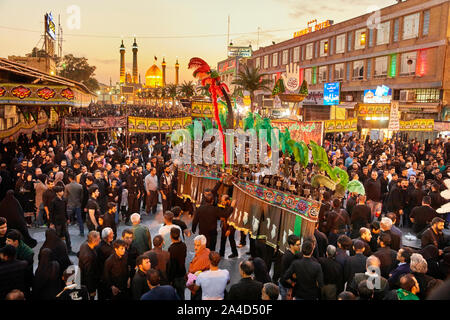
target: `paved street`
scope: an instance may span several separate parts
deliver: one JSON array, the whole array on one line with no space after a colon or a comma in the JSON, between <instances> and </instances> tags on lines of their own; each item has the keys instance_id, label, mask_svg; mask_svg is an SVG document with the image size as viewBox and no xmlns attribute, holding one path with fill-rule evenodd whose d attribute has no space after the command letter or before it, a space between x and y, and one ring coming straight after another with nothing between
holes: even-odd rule
<instances>
[{"instance_id":1,"label":"paved street","mask_svg":"<svg viewBox=\"0 0 450 320\"><path fill-rule=\"evenodd\" d=\"M242 248L238 248L239 258L229 259L225 258L231 254L228 242L225 256L221 261L219 265L221 269L226 269L230 272L231 280L229 286L239 281L240 277L238 269L240 261L249 256L245 254L249 249L247 240L247 246ZM141 213L141 218L144 224L149 227L152 238L157 234L159 229L163 222L162 210L160 205L158 205L159 211L156 215L152 215L148 216ZM46 228L30 228L30 234L38 241L38 245L33 250L35 253L34 269L36 270L38 262L38 253L45 239L45 234ZM69 227L69 231L71 238L73 252L78 252L81 245L86 239L86 237L80 237L78 226L74 225ZM186 268L188 268L190 262L194 256L194 239L197 234L192 234L191 236L186 238L185 241L188 251L186 261ZM192 219L186 214L182 219L187 225L190 230ZM118 228L118 235L120 237L123 230L129 227L121 223ZM76 256L70 256L72 262L76 265L78 264L78 260ZM220 241L220 229L217 243L216 250L219 251ZM240 232L236 232L236 242L239 243ZM189 290L186 290L186 297L190 296ZM85 226L85 234L87 234L87 229Z\"/></svg>"}]
</instances>

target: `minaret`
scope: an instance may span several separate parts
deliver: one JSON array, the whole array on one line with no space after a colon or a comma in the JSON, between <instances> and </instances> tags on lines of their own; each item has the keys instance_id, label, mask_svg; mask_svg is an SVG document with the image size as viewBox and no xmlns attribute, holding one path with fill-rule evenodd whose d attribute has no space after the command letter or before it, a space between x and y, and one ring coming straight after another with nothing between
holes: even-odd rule
<instances>
[{"instance_id":1,"label":"minaret","mask_svg":"<svg viewBox=\"0 0 450 320\"><path fill-rule=\"evenodd\" d=\"M175 85L177 85L178 87L179 83L179 66L178 59L176 60L175 69L176 73L175 74Z\"/></svg>"},{"instance_id":2,"label":"minaret","mask_svg":"<svg viewBox=\"0 0 450 320\"><path fill-rule=\"evenodd\" d=\"M166 85L166 64L165 59L163 56L162 67L162 82L164 88Z\"/></svg>"},{"instance_id":3,"label":"minaret","mask_svg":"<svg viewBox=\"0 0 450 320\"><path fill-rule=\"evenodd\" d=\"M132 76L132 80L134 84L138 83L138 73L137 58L138 46L137 48L136 38L134 38L134 41L132 49L133 55L133 63Z\"/></svg>"},{"instance_id":4,"label":"minaret","mask_svg":"<svg viewBox=\"0 0 450 320\"><path fill-rule=\"evenodd\" d=\"M121 84L125 83L125 76L126 78L125 71L125 47L122 39L122 43L120 47L120 82Z\"/></svg>"}]
</instances>

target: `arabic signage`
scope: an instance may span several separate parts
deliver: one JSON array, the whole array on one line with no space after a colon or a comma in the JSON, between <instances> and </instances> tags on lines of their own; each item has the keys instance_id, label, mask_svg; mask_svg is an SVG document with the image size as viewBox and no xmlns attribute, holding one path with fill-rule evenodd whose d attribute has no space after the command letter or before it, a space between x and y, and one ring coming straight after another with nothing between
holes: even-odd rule
<instances>
[{"instance_id":1,"label":"arabic signage","mask_svg":"<svg viewBox=\"0 0 450 320\"><path fill-rule=\"evenodd\" d=\"M325 133L334 132L345 132L356 131L357 129L357 118L351 118L353 119L341 120L332 120L324 121L324 129Z\"/></svg>"},{"instance_id":2,"label":"arabic signage","mask_svg":"<svg viewBox=\"0 0 450 320\"><path fill-rule=\"evenodd\" d=\"M221 74L227 73L231 73L235 71L236 67L236 61L234 58L233 60L229 60L218 64L218 72Z\"/></svg>"},{"instance_id":3,"label":"arabic signage","mask_svg":"<svg viewBox=\"0 0 450 320\"><path fill-rule=\"evenodd\" d=\"M367 104L359 104L358 116L361 117L374 117L372 116L381 117L389 117L390 113L390 104L373 105Z\"/></svg>"},{"instance_id":4,"label":"arabic signage","mask_svg":"<svg viewBox=\"0 0 450 320\"><path fill-rule=\"evenodd\" d=\"M81 92L76 89L64 86L36 85L5 83L0 85L0 104L37 105L50 106L61 105L79 107L88 107L93 96Z\"/></svg>"},{"instance_id":5,"label":"arabic signage","mask_svg":"<svg viewBox=\"0 0 450 320\"><path fill-rule=\"evenodd\" d=\"M56 40L56 26L55 24L51 13L49 13L45 15L46 25L45 23L45 27L47 34L52 38L50 39Z\"/></svg>"},{"instance_id":6,"label":"arabic signage","mask_svg":"<svg viewBox=\"0 0 450 320\"><path fill-rule=\"evenodd\" d=\"M399 106L399 102L397 101L393 101L391 105L391 111L390 116L388 129L391 130L396 131L400 130L400 125Z\"/></svg>"},{"instance_id":7,"label":"arabic signage","mask_svg":"<svg viewBox=\"0 0 450 320\"><path fill-rule=\"evenodd\" d=\"M364 103L390 103L392 99L392 89L388 87L383 85L384 86L379 86L375 89L364 90L364 100L363 98Z\"/></svg>"},{"instance_id":8,"label":"arabic signage","mask_svg":"<svg viewBox=\"0 0 450 320\"><path fill-rule=\"evenodd\" d=\"M234 57L247 58L252 56L252 48L249 46L245 47L229 46L228 47L228 57Z\"/></svg>"},{"instance_id":9,"label":"arabic signage","mask_svg":"<svg viewBox=\"0 0 450 320\"><path fill-rule=\"evenodd\" d=\"M312 32L317 31L330 27L333 23L333 21L331 20L327 20L323 22L318 24L317 21L318 20L314 20L310 22L309 22L307 28L301 30L294 33L294 38L303 36L304 35ZM316 23L314 27L308 26L312 23L316 22L314 23Z\"/></svg>"},{"instance_id":10,"label":"arabic signage","mask_svg":"<svg viewBox=\"0 0 450 320\"><path fill-rule=\"evenodd\" d=\"M109 128L126 128L126 116L121 117L113 117L91 118L86 117L78 118L64 118L64 127L67 129L77 130L84 129L88 130L95 129L101 130Z\"/></svg>"},{"instance_id":11,"label":"arabic signage","mask_svg":"<svg viewBox=\"0 0 450 320\"><path fill-rule=\"evenodd\" d=\"M400 121L400 131L433 131L434 129L434 120L432 119L414 119L416 120L404 121Z\"/></svg>"},{"instance_id":12,"label":"arabic signage","mask_svg":"<svg viewBox=\"0 0 450 320\"><path fill-rule=\"evenodd\" d=\"M309 89L308 94L304 100L302 102L303 105L323 105L324 103L324 95L323 91L315 90L310 90Z\"/></svg>"},{"instance_id":13,"label":"arabic signage","mask_svg":"<svg viewBox=\"0 0 450 320\"><path fill-rule=\"evenodd\" d=\"M324 105L338 105L340 102L340 83L338 82L335 82L331 83L325 83L324 86L324 95L323 97Z\"/></svg>"},{"instance_id":14,"label":"arabic signage","mask_svg":"<svg viewBox=\"0 0 450 320\"><path fill-rule=\"evenodd\" d=\"M192 114L191 112L192 117L197 117L195 118L202 117L212 117L213 107L212 103L210 102L193 101L192 104Z\"/></svg>"},{"instance_id":15,"label":"arabic signage","mask_svg":"<svg viewBox=\"0 0 450 320\"><path fill-rule=\"evenodd\" d=\"M303 141L308 144L312 140L321 145L322 143L322 134L323 126L322 122L307 122L284 120L272 120L272 126L279 129L280 131L284 132L286 128L289 130L292 139L296 141Z\"/></svg>"}]
</instances>

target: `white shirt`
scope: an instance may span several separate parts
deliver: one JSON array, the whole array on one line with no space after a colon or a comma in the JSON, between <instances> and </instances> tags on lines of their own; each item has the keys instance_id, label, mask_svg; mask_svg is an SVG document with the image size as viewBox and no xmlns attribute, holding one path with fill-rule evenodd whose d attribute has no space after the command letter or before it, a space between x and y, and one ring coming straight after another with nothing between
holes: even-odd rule
<instances>
[{"instance_id":1,"label":"white shirt","mask_svg":"<svg viewBox=\"0 0 450 320\"><path fill-rule=\"evenodd\" d=\"M181 228L177 225L172 224L170 225L162 225L159 230L158 233L158 234L162 236L164 240L164 244L162 248L162 249L167 251L170 246L172 243L172 241L170 235L170 230L173 228L177 228L180 230L180 234L182 234L182 232Z\"/></svg>"},{"instance_id":2,"label":"white shirt","mask_svg":"<svg viewBox=\"0 0 450 320\"><path fill-rule=\"evenodd\" d=\"M224 300L224 292L228 282L230 279L229 271L225 269L219 270L212 271L210 270L199 274L196 280L196 285L202 287L202 300Z\"/></svg>"}]
</instances>

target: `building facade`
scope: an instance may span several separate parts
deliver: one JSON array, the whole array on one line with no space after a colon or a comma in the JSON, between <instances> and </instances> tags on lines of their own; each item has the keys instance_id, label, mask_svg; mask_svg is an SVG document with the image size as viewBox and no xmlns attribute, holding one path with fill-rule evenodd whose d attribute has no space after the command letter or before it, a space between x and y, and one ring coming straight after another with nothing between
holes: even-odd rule
<instances>
[{"instance_id":1,"label":"building facade","mask_svg":"<svg viewBox=\"0 0 450 320\"><path fill-rule=\"evenodd\" d=\"M310 95L303 102L303 120L326 120L334 117L332 107L323 105L323 92L325 83L340 82L340 105L347 108L347 117L358 117L358 125L363 128L373 128L386 129L389 121L390 104L398 101L402 120L425 118L439 120L450 102L450 58L447 53L449 48L447 39L450 35L449 15L450 5L448 0L409 0L383 8L377 13L366 14L337 24L328 21L303 32L297 32L293 38L255 51L251 60L254 67L258 67L274 81L286 68L286 64L295 63L300 65L299 81L307 80ZM383 101L372 99L376 89L383 86L389 89L387 97ZM366 110L377 110L376 114L367 117Z\"/></svg>"}]
</instances>

